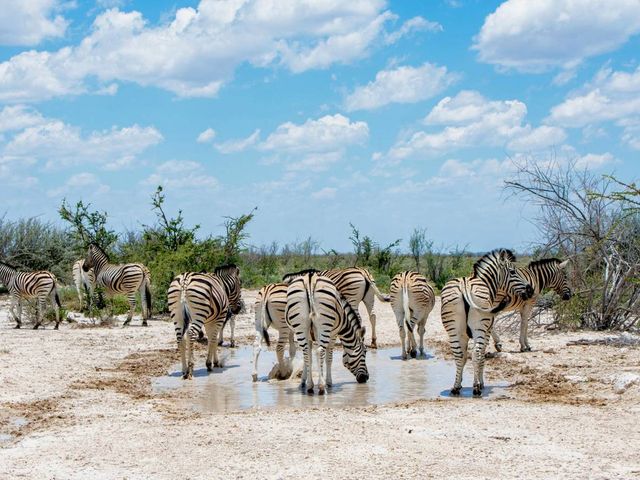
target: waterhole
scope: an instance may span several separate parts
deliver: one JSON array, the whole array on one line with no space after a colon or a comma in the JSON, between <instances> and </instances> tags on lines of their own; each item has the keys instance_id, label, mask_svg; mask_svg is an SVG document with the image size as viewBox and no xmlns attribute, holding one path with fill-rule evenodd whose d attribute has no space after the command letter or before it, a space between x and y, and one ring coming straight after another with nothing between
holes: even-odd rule
<instances>
[{"instance_id":1,"label":"waterhole","mask_svg":"<svg viewBox=\"0 0 640 480\"><path fill-rule=\"evenodd\" d=\"M281 380L269 379L267 374L275 362L275 352L261 352L259 364L259 377L257 382L252 382L253 356L251 347L222 350L223 368L217 368L209 374L203 366L194 370L193 380L183 380L180 363L174 366L169 375L155 378L153 385L156 393L174 389L183 389L192 397L195 410L221 413L254 408L267 408L341 407L375 405L421 399L431 399L448 396L455 376L455 366L453 362L436 358L428 351L425 356L402 361L399 348L372 350L367 351L367 365L370 377L366 384L358 384L353 376L342 364L342 351L335 350L332 372L333 386L326 395L308 394L299 388L300 379ZM493 382L485 386L482 398L491 398L505 394L506 382ZM466 368L464 385L472 385L473 374L471 368ZM471 387L462 389L461 397L471 397ZM317 372L314 365L314 381L317 381ZM295 362L301 363L300 351Z\"/></svg>"}]
</instances>

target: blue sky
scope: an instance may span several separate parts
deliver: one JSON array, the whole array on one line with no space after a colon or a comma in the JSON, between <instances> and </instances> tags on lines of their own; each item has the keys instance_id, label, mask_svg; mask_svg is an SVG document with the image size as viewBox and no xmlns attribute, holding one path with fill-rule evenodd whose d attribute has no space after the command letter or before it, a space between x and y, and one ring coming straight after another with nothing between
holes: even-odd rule
<instances>
[{"instance_id":1,"label":"blue sky","mask_svg":"<svg viewBox=\"0 0 640 480\"><path fill-rule=\"evenodd\" d=\"M169 212L182 208L188 224L201 224L203 233L220 233L223 217L259 209L250 227L250 244L286 243L311 236L325 249L349 250L349 221L382 244L402 237L405 246L413 227L424 227L437 246L467 246L475 252L505 246L525 251L536 238L531 209L502 191L503 181L513 174L513 160L573 161L597 174L613 172L627 180L638 179L640 143L640 0L482 1L478 0L382 1L207 0L166 2L123 0L8 0L0 13L0 202L9 219L36 216L56 222L61 199L86 201L110 214L111 226L118 231L154 221L148 200L158 184L165 186Z\"/></svg>"}]
</instances>

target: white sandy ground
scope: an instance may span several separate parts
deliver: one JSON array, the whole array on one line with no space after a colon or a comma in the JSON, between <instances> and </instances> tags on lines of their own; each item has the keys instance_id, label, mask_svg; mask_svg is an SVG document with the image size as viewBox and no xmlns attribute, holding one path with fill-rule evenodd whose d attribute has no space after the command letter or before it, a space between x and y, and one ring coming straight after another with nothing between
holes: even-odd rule
<instances>
[{"instance_id":1,"label":"white sandy ground","mask_svg":"<svg viewBox=\"0 0 640 480\"><path fill-rule=\"evenodd\" d=\"M150 390L150 377L163 374L176 360L173 325L162 318L143 329L137 317L129 328L83 328L65 322L59 330L12 330L6 298L0 298L0 478L73 479L77 478L134 479L159 478L183 479L248 478L495 478L640 478L640 349L637 336L587 332L558 332L535 328L530 337L535 352L519 354L516 334L507 331L502 338L507 352L487 361L487 383L500 378L509 382L508 395L479 401L472 398L424 400L359 408L254 410L225 414L197 413L184 390L159 395ZM396 321L388 305L377 303L379 345L398 346ZM445 333L439 321L439 301L428 320L428 346L439 356L449 356ZM253 308L237 319L236 335L241 346L253 342ZM608 345L567 345L568 341L615 339ZM198 347L196 368L202 368L205 350ZM245 302L252 307L256 291L245 291ZM471 384L471 371L465 371L465 386Z\"/></svg>"}]
</instances>

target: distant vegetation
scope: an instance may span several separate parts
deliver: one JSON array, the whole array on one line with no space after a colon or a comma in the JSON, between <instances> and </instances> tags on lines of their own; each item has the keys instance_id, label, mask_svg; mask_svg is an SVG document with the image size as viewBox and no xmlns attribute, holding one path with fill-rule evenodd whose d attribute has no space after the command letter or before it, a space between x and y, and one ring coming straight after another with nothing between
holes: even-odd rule
<instances>
[{"instance_id":1,"label":"distant vegetation","mask_svg":"<svg viewBox=\"0 0 640 480\"><path fill-rule=\"evenodd\" d=\"M63 284L72 284L71 266L76 259L85 257L88 242L96 242L110 254L112 262L142 262L150 269L152 278L154 311L166 312L166 289L175 275L185 271L210 271L223 263L237 263L241 269L244 288L253 288L277 281L287 272L308 268L321 269L360 266L370 269L382 289L387 290L392 276L403 270L420 270L439 290L449 278L468 275L478 254L468 252L466 247L436 248L426 228L415 228L408 240L399 239L383 245L351 223L351 251L322 250L318 241L311 237L286 244L251 245L245 228L259 212L255 209L238 217L224 217L224 234L217 236L201 234L199 225L186 226L180 210L175 218L166 214L164 190L159 186L150 200L150 207L157 217L154 225L143 225L139 231L115 232L108 227L108 212L93 211L90 205L80 201L73 205L63 202L58 212L66 225L66 229L36 218L10 221L0 217L0 259L26 270L50 269ZM636 185L623 183L610 176L597 177L576 168L574 164L547 162L544 167L532 161L519 164L515 177L506 183L507 191L539 206L539 216L533 220L540 228L540 242L532 247L534 258L550 257L571 258L570 281L576 294L570 302L557 304L556 315L561 324L598 329L629 329L637 327L640 307L640 193ZM74 296L67 294L63 297L70 300ZM522 256L522 264L530 259Z\"/></svg>"}]
</instances>

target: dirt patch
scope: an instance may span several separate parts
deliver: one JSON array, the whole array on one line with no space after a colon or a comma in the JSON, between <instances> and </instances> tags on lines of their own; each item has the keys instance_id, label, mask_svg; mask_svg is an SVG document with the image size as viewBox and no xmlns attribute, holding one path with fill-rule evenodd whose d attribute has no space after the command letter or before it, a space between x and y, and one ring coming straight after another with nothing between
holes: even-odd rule
<instances>
[{"instance_id":1,"label":"dirt patch","mask_svg":"<svg viewBox=\"0 0 640 480\"><path fill-rule=\"evenodd\" d=\"M0 435L5 436L7 445L37 431L46 430L58 426L69 424L71 418L65 414L60 407L60 405L64 398L60 397L30 402L15 402L2 404L0 407Z\"/></svg>"}]
</instances>

